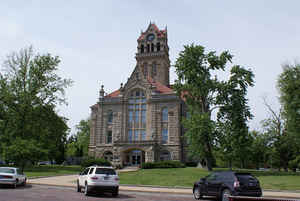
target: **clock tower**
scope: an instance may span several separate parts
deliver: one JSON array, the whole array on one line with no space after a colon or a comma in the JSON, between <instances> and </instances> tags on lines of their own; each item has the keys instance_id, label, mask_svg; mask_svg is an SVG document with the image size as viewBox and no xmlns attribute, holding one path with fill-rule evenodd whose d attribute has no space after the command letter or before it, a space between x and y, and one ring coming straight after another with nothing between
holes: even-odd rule
<instances>
[{"instance_id":1,"label":"clock tower","mask_svg":"<svg viewBox=\"0 0 300 201\"><path fill-rule=\"evenodd\" d=\"M138 43L137 52L136 54L137 66L145 79L150 77L153 81L157 81L164 85L169 86L169 71L170 67L169 52L167 32L167 27L163 30L159 30L159 29L154 23L150 23L146 31L141 33L137 41Z\"/></svg>"}]
</instances>

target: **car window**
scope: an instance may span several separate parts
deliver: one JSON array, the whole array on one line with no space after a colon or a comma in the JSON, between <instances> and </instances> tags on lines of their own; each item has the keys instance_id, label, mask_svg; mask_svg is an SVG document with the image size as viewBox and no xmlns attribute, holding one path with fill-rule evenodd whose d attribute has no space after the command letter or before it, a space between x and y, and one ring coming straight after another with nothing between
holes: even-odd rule
<instances>
[{"instance_id":1,"label":"car window","mask_svg":"<svg viewBox=\"0 0 300 201\"><path fill-rule=\"evenodd\" d=\"M244 182L246 182L250 180L257 180L250 174L243 173L245 174L241 173L237 173L236 176L237 177L239 181Z\"/></svg>"},{"instance_id":2,"label":"car window","mask_svg":"<svg viewBox=\"0 0 300 201\"><path fill-rule=\"evenodd\" d=\"M206 177L207 182L208 181L211 181L216 179L216 174L214 173L211 174Z\"/></svg>"},{"instance_id":3,"label":"car window","mask_svg":"<svg viewBox=\"0 0 300 201\"><path fill-rule=\"evenodd\" d=\"M15 172L15 170L11 168L0 168L0 173L9 173L14 174Z\"/></svg>"},{"instance_id":4,"label":"car window","mask_svg":"<svg viewBox=\"0 0 300 201\"><path fill-rule=\"evenodd\" d=\"M94 168L91 168L88 174L92 174L94 170Z\"/></svg>"},{"instance_id":5,"label":"car window","mask_svg":"<svg viewBox=\"0 0 300 201\"><path fill-rule=\"evenodd\" d=\"M95 174L101 174L112 175L116 175L116 174L115 170L107 168L96 168L96 170Z\"/></svg>"},{"instance_id":6,"label":"car window","mask_svg":"<svg viewBox=\"0 0 300 201\"><path fill-rule=\"evenodd\" d=\"M87 175L87 174L89 170L89 168L87 168L80 174L83 175Z\"/></svg>"}]
</instances>

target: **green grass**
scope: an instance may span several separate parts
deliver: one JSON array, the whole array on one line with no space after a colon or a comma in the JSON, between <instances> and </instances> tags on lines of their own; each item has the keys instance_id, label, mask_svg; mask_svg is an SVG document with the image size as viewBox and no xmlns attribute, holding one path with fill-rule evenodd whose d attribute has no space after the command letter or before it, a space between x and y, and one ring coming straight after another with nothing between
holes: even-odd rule
<instances>
[{"instance_id":1,"label":"green grass","mask_svg":"<svg viewBox=\"0 0 300 201\"><path fill-rule=\"evenodd\" d=\"M167 186L192 187L194 182L205 176L209 174L209 172L203 169L193 168L190 167L186 168L181 168L159 169L148 169L146 170L142 169L138 171L134 172L124 172L120 173L120 184L141 185ZM245 171L250 172L258 178L260 182L263 189L284 190L300 190L300 173L282 172L265 172L261 171L249 170L242 170L243 173ZM223 170L221 169L215 169L218 170Z\"/></svg>"},{"instance_id":2,"label":"green grass","mask_svg":"<svg viewBox=\"0 0 300 201\"><path fill-rule=\"evenodd\" d=\"M133 172L123 172L119 173L120 179L120 184L139 185L167 186L172 187L192 187L194 182L205 176L209 174L209 172L203 169L196 168L190 167L185 168L175 168L153 169L141 169L137 171ZM244 172L245 171L250 172L258 178L260 182L263 189L282 190L300 190L300 173L286 172L259 171L253 170L236 170ZM44 176L55 176L73 174L77 174L83 169L79 166L71 166L49 165L43 166L37 166L25 168L24 172L29 178ZM225 169L214 169L217 170L227 170Z\"/></svg>"},{"instance_id":3,"label":"green grass","mask_svg":"<svg viewBox=\"0 0 300 201\"><path fill-rule=\"evenodd\" d=\"M30 178L37 177L46 176L44 177L51 176L55 176L73 174L77 174L83 169L79 166L69 166L51 165L45 165L41 166L36 166L25 168L24 172L26 175L26 176Z\"/></svg>"}]
</instances>

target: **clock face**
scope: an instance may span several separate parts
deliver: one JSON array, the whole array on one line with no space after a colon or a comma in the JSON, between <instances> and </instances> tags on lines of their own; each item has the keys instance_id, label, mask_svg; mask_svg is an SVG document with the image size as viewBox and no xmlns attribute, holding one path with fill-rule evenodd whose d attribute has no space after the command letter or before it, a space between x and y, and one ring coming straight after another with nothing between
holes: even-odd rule
<instances>
[{"instance_id":1,"label":"clock face","mask_svg":"<svg viewBox=\"0 0 300 201\"><path fill-rule=\"evenodd\" d=\"M147 36L147 41L151 41L154 40L155 37L154 34L150 34L148 35Z\"/></svg>"}]
</instances>

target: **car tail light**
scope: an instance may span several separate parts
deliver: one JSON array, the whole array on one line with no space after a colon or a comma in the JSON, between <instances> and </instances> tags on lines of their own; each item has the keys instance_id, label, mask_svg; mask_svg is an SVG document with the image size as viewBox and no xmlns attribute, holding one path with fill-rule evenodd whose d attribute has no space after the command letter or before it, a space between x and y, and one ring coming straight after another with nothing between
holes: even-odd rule
<instances>
[{"instance_id":1,"label":"car tail light","mask_svg":"<svg viewBox=\"0 0 300 201\"><path fill-rule=\"evenodd\" d=\"M240 187L240 185L239 181L235 180L237 181L234 181L234 188L236 188Z\"/></svg>"},{"instance_id":2,"label":"car tail light","mask_svg":"<svg viewBox=\"0 0 300 201\"><path fill-rule=\"evenodd\" d=\"M117 177L116 176L115 181L119 181L119 178Z\"/></svg>"},{"instance_id":3,"label":"car tail light","mask_svg":"<svg viewBox=\"0 0 300 201\"><path fill-rule=\"evenodd\" d=\"M94 176L90 178L93 180L97 180L99 178L95 176Z\"/></svg>"},{"instance_id":4,"label":"car tail light","mask_svg":"<svg viewBox=\"0 0 300 201\"><path fill-rule=\"evenodd\" d=\"M3 178L10 179L14 178L11 176L3 176Z\"/></svg>"}]
</instances>

